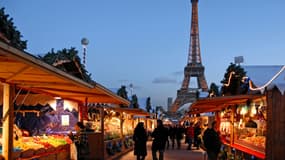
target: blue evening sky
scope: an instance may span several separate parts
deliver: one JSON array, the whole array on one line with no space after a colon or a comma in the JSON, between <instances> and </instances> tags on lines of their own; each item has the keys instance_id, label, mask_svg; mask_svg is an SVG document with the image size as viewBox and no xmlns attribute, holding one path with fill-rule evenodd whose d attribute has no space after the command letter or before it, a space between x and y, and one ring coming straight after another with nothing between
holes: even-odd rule
<instances>
[{"instance_id":1,"label":"blue evening sky","mask_svg":"<svg viewBox=\"0 0 285 160\"><path fill-rule=\"evenodd\" d=\"M79 51L82 58L82 47L80 42L83 37L88 38L90 42L87 47L87 70L91 73L94 80L108 88L113 90L125 85L134 84L133 92L140 98L151 97L152 106L167 106L167 97L175 97L183 79L183 70L186 65L188 56L191 12L191 0L84 0L80 1L70 0L0 0L0 7L5 7L5 13L10 15L18 29L23 35L23 40L28 40L28 47L26 51L32 54L45 54L53 48L57 50L74 47ZM213 82L219 85L228 66L236 56L244 56L244 65L284 65L285 53L285 0L199 0L199 25L202 62L205 67L205 74L208 85ZM132 92L128 86L128 93Z\"/></svg>"}]
</instances>

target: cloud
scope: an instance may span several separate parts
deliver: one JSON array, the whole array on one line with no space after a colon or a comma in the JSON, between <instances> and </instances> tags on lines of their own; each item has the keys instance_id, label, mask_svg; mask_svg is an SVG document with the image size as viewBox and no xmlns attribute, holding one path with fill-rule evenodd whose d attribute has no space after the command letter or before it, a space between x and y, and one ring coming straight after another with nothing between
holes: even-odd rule
<instances>
[{"instance_id":1,"label":"cloud","mask_svg":"<svg viewBox=\"0 0 285 160\"><path fill-rule=\"evenodd\" d=\"M184 74L184 72L182 71L175 71L177 72L173 72L172 75L176 76L180 76Z\"/></svg>"},{"instance_id":2,"label":"cloud","mask_svg":"<svg viewBox=\"0 0 285 160\"><path fill-rule=\"evenodd\" d=\"M137 85L133 85L133 89L136 90L141 90L143 87Z\"/></svg>"},{"instance_id":3,"label":"cloud","mask_svg":"<svg viewBox=\"0 0 285 160\"><path fill-rule=\"evenodd\" d=\"M173 79L166 77L158 77L160 78L156 78L151 82L153 83L168 84L174 84L178 82L174 79Z\"/></svg>"},{"instance_id":4,"label":"cloud","mask_svg":"<svg viewBox=\"0 0 285 160\"><path fill-rule=\"evenodd\" d=\"M117 81L122 84L126 84L129 83L129 80L126 79L122 79Z\"/></svg>"}]
</instances>

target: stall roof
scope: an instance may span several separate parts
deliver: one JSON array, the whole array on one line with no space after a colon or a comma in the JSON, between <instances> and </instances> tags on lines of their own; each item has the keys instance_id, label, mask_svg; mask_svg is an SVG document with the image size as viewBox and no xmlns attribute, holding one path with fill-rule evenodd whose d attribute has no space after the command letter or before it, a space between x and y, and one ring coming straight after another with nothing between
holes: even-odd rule
<instances>
[{"instance_id":1,"label":"stall roof","mask_svg":"<svg viewBox=\"0 0 285 160\"><path fill-rule=\"evenodd\" d=\"M85 102L85 99L88 98L88 102L95 103L109 103L129 105L129 101L115 94L111 91L104 87L98 83L90 84L80 79L69 74L54 67L42 61L36 57L28 53L14 48L7 44L0 41L0 82L9 84L14 85L18 88L20 88L34 92L52 96L53 97L60 97L64 99L67 99L81 102ZM2 84L1 86L0 90L2 90ZM0 101L2 101L1 97Z\"/></svg>"},{"instance_id":2,"label":"stall roof","mask_svg":"<svg viewBox=\"0 0 285 160\"><path fill-rule=\"evenodd\" d=\"M190 110L189 112L190 114L194 114L208 112L213 112L221 110L231 105L242 104L244 104L248 102L249 101L265 100L265 97L262 95L239 95L237 96L226 96L209 98L201 99L195 102L190 106Z\"/></svg>"}]
</instances>

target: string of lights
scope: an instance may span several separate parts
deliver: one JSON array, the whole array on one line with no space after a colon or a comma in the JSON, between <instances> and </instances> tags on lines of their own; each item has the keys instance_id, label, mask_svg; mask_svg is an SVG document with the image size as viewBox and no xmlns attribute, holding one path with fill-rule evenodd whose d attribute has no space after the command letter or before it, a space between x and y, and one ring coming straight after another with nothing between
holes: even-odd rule
<instances>
[{"instance_id":1,"label":"string of lights","mask_svg":"<svg viewBox=\"0 0 285 160\"><path fill-rule=\"evenodd\" d=\"M233 73L234 74L236 73L233 71L231 72L230 73L229 79L227 84L224 84L224 86L228 87L230 84Z\"/></svg>"}]
</instances>

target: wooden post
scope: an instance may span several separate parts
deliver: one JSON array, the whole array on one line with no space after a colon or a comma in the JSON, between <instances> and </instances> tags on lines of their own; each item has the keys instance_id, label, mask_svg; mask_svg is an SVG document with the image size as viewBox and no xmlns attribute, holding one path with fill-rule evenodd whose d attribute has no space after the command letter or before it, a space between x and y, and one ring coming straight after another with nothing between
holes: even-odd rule
<instances>
[{"instance_id":1,"label":"wooden post","mask_svg":"<svg viewBox=\"0 0 285 160\"><path fill-rule=\"evenodd\" d=\"M276 142L273 137L275 136L277 137L276 139L280 137L278 136L279 137L276 136L280 133L276 134L276 129L280 129L275 121L276 119L275 117L276 111L277 110L273 108L277 107L280 108L274 102L278 100L278 99L273 97L275 96L273 90L268 90L264 93L266 93L266 104L267 102L266 111L267 115L266 134L266 140L265 155L265 159L270 159L274 158L274 155L273 155L275 147L274 142ZM275 130L272 129L276 128L275 129ZM284 135L283 133L282 137ZM278 153L280 154L282 152ZM279 155L275 155L278 156L280 156ZM279 101L281 100L280 98ZM278 141L280 142L282 141ZM279 143L281 144L283 143ZM275 125L274 123L275 122Z\"/></svg>"},{"instance_id":2,"label":"wooden post","mask_svg":"<svg viewBox=\"0 0 285 160\"><path fill-rule=\"evenodd\" d=\"M123 131L124 123L124 119L123 112L120 112L120 138L123 138Z\"/></svg>"},{"instance_id":3,"label":"wooden post","mask_svg":"<svg viewBox=\"0 0 285 160\"><path fill-rule=\"evenodd\" d=\"M232 146L234 139L234 115L236 111L236 107L234 105L231 109L231 119L230 117L231 127L230 139L230 143Z\"/></svg>"},{"instance_id":4,"label":"wooden post","mask_svg":"<svg viewBox=\"0 0 285 160\"><path fill-rule=\"evenodd\" d=\"M133 130L135 126L135 120L136 120L134 116L135 115L131 115L132 122L132 126Z\"/></svg>"},{"instance_id":5,"label":"wooden post","mask_svg":"<svg viewBox=\"0 0 285 160\"><path fill-rule=\"evenodd\" d=\"M78 121L83 122L83 120L88 120L88 116L87 113L88 115L87 107L88 103L88 99L86 96L85 101L84 103L79 103L78 110L79 114Z\"/></svg>"},{"instance_id":6,"label":"wooden post","mask_svg":"<svg viewBox=\"0 0 285 160\"><path fill-rule=\"evenodd\" d=\"M101 138L103 143L101 149L101 155L102 159L105 159L104 155L105 157L105 153L104 138L104 133L105 135L104 126L104 115L105 117L104 111L104 107L102 107L100 108L101 122Z\"/></svg>"},{"instance_id":7,"label":"wooden post","mask_svg":"<svg viewBox=\"0 0 285 160\"><path fill-rule=\"evenodd\" d=\"M86 96L85 101L82 111L82 120L88 120L88 96L87 98Z\"/></svg>"},{"instance_id":8,"label":"wooden post","mask_svg":"<svg viewBox=\"0 0 285 160\"><path fill-rule=\"evenodd\" d=\"M285 98L284 91L282 94L280 91L277 87L274 87L273 89L266 91L267 105L267 110L266 108L267 113L266 136L265 159L269 160L282 159L285 157L285 150L284 148L285 144L285 140L284 136L285 132Z\"/></svg>"},{"instance_id":9,"label":"wooden post","mask_svg":"<svg viewBox=\"0 0 285 160\"><path fill-rule=\"evenodd\" d=\"M14 92L14 87L12 87L8 84L4 83L3 86L3 130L2 145L3 149L2 150L2 154L4 157L4 159L8 159L6 160L12 159L13 143L13 128L14 106L13 102Z\"/></svg>"},{"instance_id":10,"label":"wooden post","mask_svg":"<svg viewBox=\"0 0 285 160\"><path fill-rule=\"evenodd\" d=\"M82 119L82 108L83 104L81 103L79 103L78 106L78 121L82 121L83 117Z\"/></svg>"},{"instance_id":11,"label":"wooden post","mask_svg":"<svg viewBox=\"0 0 285 160\"><path fill-rule=\"evenodd\" d=\"M145 129L148 130L148 118L146 118L145 123Z\"/></svg>"}]
</instances>

